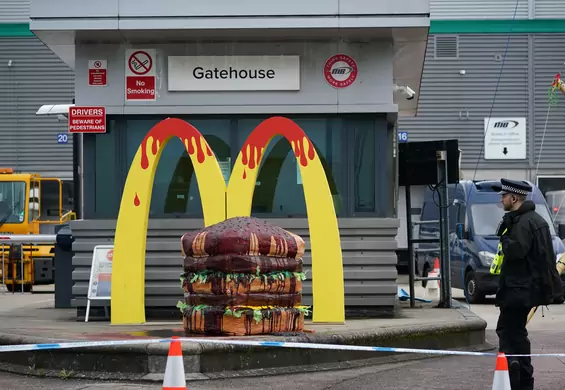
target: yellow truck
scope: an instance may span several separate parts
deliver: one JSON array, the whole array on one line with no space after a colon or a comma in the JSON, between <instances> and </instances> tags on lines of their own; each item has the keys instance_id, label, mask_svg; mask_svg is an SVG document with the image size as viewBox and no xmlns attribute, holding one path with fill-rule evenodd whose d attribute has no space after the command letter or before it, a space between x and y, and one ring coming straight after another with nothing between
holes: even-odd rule
<instances>
[{"instance_id":1,"label":"yellow truck","mask_svg":"<svg viewBox=\"0 0 565 390\"><path fill-rule=\"evenodd\" d=\"M0 258L2 262L2 281L11 292L19 291L30 292L35 284L54 284L54 243L34 243L33 235L44 234L55 235L55 226L76 218L76 214L70 210L63 210L63 182L57 178L42 178L39 174L29 173L14 173L13 168L0 168L0 237L7 238L14 235L30 235L30 242L7 244L0 244Z\"/></svg>"}]
</instances>

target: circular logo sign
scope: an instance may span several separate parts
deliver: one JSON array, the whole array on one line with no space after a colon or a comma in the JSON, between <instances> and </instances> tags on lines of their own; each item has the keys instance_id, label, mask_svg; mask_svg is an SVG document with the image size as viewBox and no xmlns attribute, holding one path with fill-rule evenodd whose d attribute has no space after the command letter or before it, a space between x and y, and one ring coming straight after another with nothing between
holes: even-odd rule
<instances>
[{"instance_id":1,"label":"circular logo sign","mask_svg":"<svg viewBox=\"0 0 565 390\"><path fill-rule=\"evenodd\" d=\"M324 75L327 82L335 88L344 88L353 84L357 77L358 69L356 62L352 57L342 54L338 54L329 58L326 62L324 68Z\"/></svg>"},{"instance_id":2,"label":"circular logo sign","mask_svg":"<svg viewBox=\"0 0 565 390\"><path fill-rule=\"evenodd\" d=\"M106 259L111 262L113 261L113 249L111 249L107 252Z\"/></svg>"}]
</instances>

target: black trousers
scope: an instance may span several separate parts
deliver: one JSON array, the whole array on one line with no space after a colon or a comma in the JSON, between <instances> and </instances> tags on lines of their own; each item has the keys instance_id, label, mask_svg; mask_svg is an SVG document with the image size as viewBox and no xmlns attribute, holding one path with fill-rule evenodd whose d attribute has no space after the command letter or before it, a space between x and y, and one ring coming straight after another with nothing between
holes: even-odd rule
<instances>
[{"instance_id":1,"label":"black trousers","mask_svg":"<svg viewBox=\"0 0 565 390\"><path fill-rule=\"evenodd\" d=\"M524 307L520 308L506 307L500 309L500 314L497 325L496 332L499 338L499 351L508 354L531 354L531 346L526 328L527 317L530 309ZM534 382L533 377L533 367L531 363L531 357L511 357L507 359L509 363L516 359L520 364L520 373L521 385L520 389L516 389L512 388L512 390L532 390Z\"/></svg>"}]
</instances>

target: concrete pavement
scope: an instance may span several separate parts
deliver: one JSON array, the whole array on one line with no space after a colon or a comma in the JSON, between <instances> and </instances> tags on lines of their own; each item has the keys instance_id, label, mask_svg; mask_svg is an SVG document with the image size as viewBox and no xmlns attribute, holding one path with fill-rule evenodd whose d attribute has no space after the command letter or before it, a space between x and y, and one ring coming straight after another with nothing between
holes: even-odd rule
<instances>
[{"instance_id":1,"label":"concrete pavement","mask_svg":"<svg viewBox=\"0 0 565 390\"><path fill-rule=\"evenodd\" d=\"M451 348L486 348L484 335L485 321L465 309L437 309L428 304L410 310L405 303L398 306L395 318L365 319L348 319L344 325L329 325L306 323L307 332L301 334L253 337L241 337L245 339L331 344L373 345L401 347L446 349ZM106 322L77 322L74 309L53 309L53 296L44 295L0 293L0 344L26 344L89 340L109 340L162 338L184 334L180 321L152 323L139 326L113 326ZM35 375L57 376L61 370L74 372L74 377L140 380L162 380L168 351L168 344L140 344L134 346L88 347L77 350L70 349L17 352L4 352L0 354L0 369ZM311 349L294 349L270 347L254 347L214 344L195 341L182 343L187 377L191 379L212 379L247 375L287 373L290 367L298 368L295 372L323 370L329 368L350 368L352 362L374 358L374 352L342 351Z\"/></svg>"},{"instance_id":2,"label":"concrete pavement","mask_svg":"<svg viewBox=\"0 0 565 390\"><path fill-rule=\"evenodd\" d=\"M565 330L565 304L553 305L548 308L540 307L528 326L529 330ZM464 290L452 288L452 297L457 300L460 304L476 314L487 322L487 329L494 330L498 319L499 311L495 305L494 296L487 296L486 302L482 304L475 304L471 305L466 302ZM408 283L408 275L399 275L398 280L399 286L409 292ZM421 287L421 282L416 284L416 297L426 297L426 290Z\"/></svg>"}]
</instances>

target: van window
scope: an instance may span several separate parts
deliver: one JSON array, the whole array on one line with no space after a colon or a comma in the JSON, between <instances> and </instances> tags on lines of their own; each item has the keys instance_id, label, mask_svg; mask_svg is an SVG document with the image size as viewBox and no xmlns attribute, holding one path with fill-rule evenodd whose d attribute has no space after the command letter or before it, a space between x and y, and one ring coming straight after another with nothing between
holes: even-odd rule
<instances>
[{"instance_id":1,"label":"van window","mask_svg":"<svg viewBox=\"0 0 565 390\"><path fill-rule=\"evenodd\" d=\"M464 224L464 225L468 230L468 222L466 212L466 206L463 204L459 204L457 210L457 223L460 224Z\"/></svg>"},{"instance_id":2,"label":"van window","mask_svg":"<svg viewBox=\"0 0 565 390\"><path fill-rule=\"evenodd\" d=\"M479 203L471 205L471 212L473 223L473 229L475 234L481 236L495 235L499 225L505 213L501 203L485 203L483 204ZM536 204L536 211L545 219L549 226L551 234L555 236L556 234L554 226L546 206L543 204Z\"/></svg>"},{"instance_id":3,"label":"van window","mask_svg":"<svg viewBox=\"0 0 565 390\"><path fill-rule=\"evenodd\" d=\"M457 219L458 206L453 204L453 200L450 200L450 205L448 210L449 226L449 233L455 233L456 229Z\"/></svg>"},{"instance_id":4,"label":"van window","mask_svg":"<svg viewBox=\"0 0 565 390\"><path fill-rule=\"evenodd\" d=\"M440 220L440 214L438 205L436 205L436 201L439 205L439 200L437 194L434 194L434 199L430 201L425 202L423 206L421 220L423 221ZM457 216L457 206L453 205L453 200L450 196L448 202L448 211L449 233L454 233L456 228ZM437 230L439 230L439 223L431 224L421 225L421 232L436 233Z\"/></svg>"},{"instance_id":5,"label":"van window","mask_svg":"<svg viewBox=\"0 0 565 390\"><path fill-rule=\"evenodd\" d=\"M424 221L434 220L439 218L439 210L436 205L432 202L425 202L422 209L422 213L421 220Z\"/></svg>"},{"instance_id":6,"label":"van window","mask_svg":"<svg viewBox=\"0 0 565 390\"><path fill-rule=\"evenodd\" d=\"M423 205L421 217L421 221L439 220L439 210L433 201L426 201ZM439 224L421 224L420 227L420 235L425 234L437 234L439 231ZM429 236L424 238L430 238Z\"/></svg>"}]
</instances>

